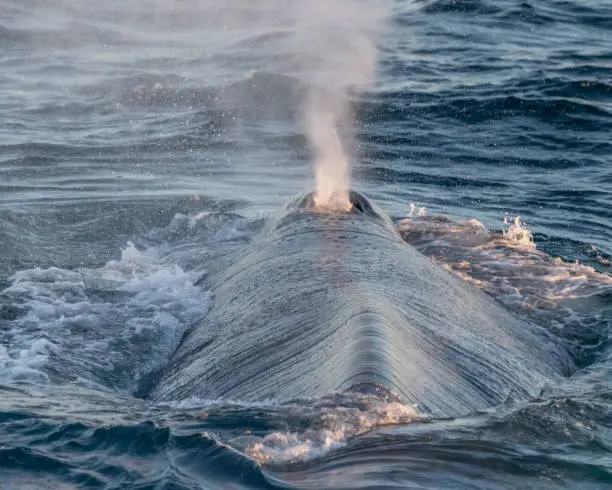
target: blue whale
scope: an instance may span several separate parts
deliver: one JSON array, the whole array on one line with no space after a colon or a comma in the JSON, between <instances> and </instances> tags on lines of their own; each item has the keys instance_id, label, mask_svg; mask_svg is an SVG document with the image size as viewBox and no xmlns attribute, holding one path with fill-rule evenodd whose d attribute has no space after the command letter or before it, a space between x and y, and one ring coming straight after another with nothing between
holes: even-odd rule
<instances>
[{"instance_id":1,"label":"blue whale","mask_svg":"<svg viewBox=\"0 0 612 490\"><path fill-rule=\"evenodd\" d=\"M544 385L556 382L571 369L572 360L567 351L542 329L515 316L490 297L436 265L401 239L387 215L361 194L350 191L351 210L335 213L317 211L312 193L298 197L267 223L258 237L230 265L207 280L207 285L214 293L214 305L203 321L188 331L149 397L154 400L178 400L193 397L247 401L276 400L317 397L337 392L359 392L376 393L418 406L425 413L452 418L515 399L536 397Z\"/></svg>"}]
</instances>

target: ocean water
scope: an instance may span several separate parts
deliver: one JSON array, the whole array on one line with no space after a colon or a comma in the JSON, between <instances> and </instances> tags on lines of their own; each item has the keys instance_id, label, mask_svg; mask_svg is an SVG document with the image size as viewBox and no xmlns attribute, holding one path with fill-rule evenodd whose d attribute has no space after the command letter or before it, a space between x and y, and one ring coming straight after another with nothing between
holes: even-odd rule
<instances>
[{"instance_id":1,"label":"ocean water","mask_svg":"<svg viewBox=\"0 0 612 490\"><path fill-rule=\"evenodd\" d=\"M195 399L155 404L143 398L154 375L165 367L186 329L205 316L214 298L197 280L225 264L256 236L271 214L297 193L313 189L312 149L300 120L304 92L312 81L307 68L296 69L291 25L277 8L292 2L133 1L0 0L0 489L75 488L185 489L208 488L330 488L591 489L612 488L612 139L612 4L607 0L439 0L389 1L389 17L375 38L378 77L371 87L350 95L353 106L352 187L366 193L392 217L404 239L436 263L494 297L510 311L552 332L573 354L577 369L559 385L544 387L537 400L514 400L459 419L441 419L421 412L418 407L365 396L334 394L319 399L248 401ZM335 51L317 53L324 63ZM341 59L350 68L360 59Z\"/></svg>"}]
</instances>

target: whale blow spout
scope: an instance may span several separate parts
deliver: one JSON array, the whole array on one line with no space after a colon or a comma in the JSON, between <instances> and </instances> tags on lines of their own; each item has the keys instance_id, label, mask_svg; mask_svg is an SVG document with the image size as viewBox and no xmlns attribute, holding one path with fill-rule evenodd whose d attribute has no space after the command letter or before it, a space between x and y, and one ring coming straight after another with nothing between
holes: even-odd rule
<instances>
[{"instance_id":1,"label":"whale blow spout","mask_svg":"<svg viewBox=\"0 0 612 490\"><path fill-rule=\"evenodd\" d=\"M348 391L379 393L419 406L422 411L444 416L459 416L504 402L508 397L525 398L537 395L542 385L561 377L570 361L567 353L539 328L513 316L491 298L437 266L401 239L388 216L374 203L358 192L348 191L349 208L333 211L319 209L314 193L299 196L268 222L262 231L231 265L208 279L207 287L214 291L215 305L203 321L187 332L161 380L149 396L159 401L191 397L218 398L258 401L268 399L285 400Z\"/></svg>"}]
</instances>

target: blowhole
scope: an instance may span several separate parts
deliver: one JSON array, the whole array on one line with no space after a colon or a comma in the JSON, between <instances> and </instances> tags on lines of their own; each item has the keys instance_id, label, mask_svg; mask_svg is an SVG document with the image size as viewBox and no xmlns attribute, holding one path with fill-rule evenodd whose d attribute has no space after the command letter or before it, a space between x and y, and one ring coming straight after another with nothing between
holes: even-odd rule
<instances>
[{"instance_id":1,"label":"blowhole","mask_svg":"<svg viewBox=\"0 0 612 490\"><path fill-rule=\"evenodd\" d=\"M364 213L365 211L363 205L358 201L351 201L352 209L354 211L356 211L360 213Z\"/></svg>"},{"instance_id":2,"label":"blowhole","mask_svg":"<svg viewBox=\"0 0 612 490\"><path fill-rule=\"evenodd\" d=\"M333 221L353 217L360 220L365 219L371 219L382 224L391 230L395 229L391 219L375 204L362 194L349 189L347 197L346 206L342 208L332 208L322 207L317 204L315 191L295 198L287 207L289 211L292 211L289 220L295 219L296 215L326 218Z\"/></svg>"},{"instance_id":3,"label":"blowhole","mask_svg":"<svg viewBox=\"0 0 612 490\"><path fill-rule=\"evenodd\" d=\"M352 190L348 192L348 201L346 206L342 208L336 207L328 207L319 205L316 200L316 194L312 192L297 200L294 205L299 209L303 209L317 213L336 215L346 215L355 214L376 216L378 213L374 210L373 206L366 197L358 192Z\"/></svg>"}]
</instances>

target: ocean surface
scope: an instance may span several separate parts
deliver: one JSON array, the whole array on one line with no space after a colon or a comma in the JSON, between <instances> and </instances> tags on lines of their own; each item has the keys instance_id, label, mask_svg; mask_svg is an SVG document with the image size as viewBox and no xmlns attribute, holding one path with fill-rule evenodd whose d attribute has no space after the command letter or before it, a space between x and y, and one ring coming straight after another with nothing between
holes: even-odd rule
<instances>
[{"instance_id":1,"label":"ocean surface","mask_svg":"<svg viewBox=\"0 0 612 490\"><path fill-rule=\"evenodd\" d=\"M436 263L494 297L510 311L553 333L573 354L577 369L559 385L545 386L537 400L516 400L458 419L441 419L410 406L365 396L334 394L318 399L247 401L194 399L155 404L144 399L151 377L165 367L186 329L205 316L215 298L197 280L247 245L288 198L314 188L312 150L301 120L305 93L313 82L308 67L324 66L333 80L361 62L328 46L300 65L293 30L291 1L131 0L0 0L0 489L210 489L309 488L612 489L612 3L608 0L440 0L388 1L388 17L371 37L376 55L377 81L361 90L346 92L352 103L351 186L372 198L392 217L404 239Z\"/></svg>"}]
</instances>

